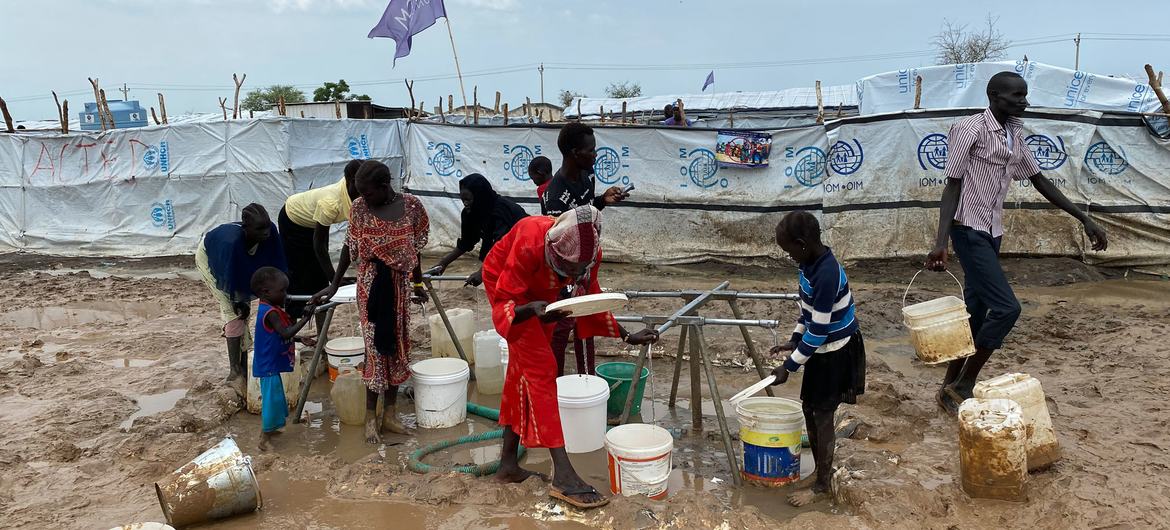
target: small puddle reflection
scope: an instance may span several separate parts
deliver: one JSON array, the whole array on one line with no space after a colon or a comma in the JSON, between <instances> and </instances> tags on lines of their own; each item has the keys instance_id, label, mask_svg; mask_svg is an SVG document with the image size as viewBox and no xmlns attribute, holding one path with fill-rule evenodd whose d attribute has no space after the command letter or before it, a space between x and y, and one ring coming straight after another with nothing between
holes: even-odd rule
<instances>
[{"instance_id":1,"label":"small puddle reflection","mask_svg":"<svg viewBox=\"0 0 1170 530\"><path fill-rule=\"evenodd\" d=\"M132 397L138 404L139 410L134 413L126 420L119 425L122 430L130 429L137 418L148 416L172 409L179 400L186 396L188 389L177 389L157 394L137 395Z\"/></svg>"},{"instance_id":2,"label":"small puddle reflection","mask_svg":"<svg viewBox=\"0 0 1170 530\"><path fill-rule=\"evenodd\" d=\"M140 302L128 302L109 301L105 302L81 302L65 306L56 306L23 308L5 312L0 315L0 325L47 330L97 323L114 323L155 318L164 314L157 305Z\"/></svg>"}]
</instances>

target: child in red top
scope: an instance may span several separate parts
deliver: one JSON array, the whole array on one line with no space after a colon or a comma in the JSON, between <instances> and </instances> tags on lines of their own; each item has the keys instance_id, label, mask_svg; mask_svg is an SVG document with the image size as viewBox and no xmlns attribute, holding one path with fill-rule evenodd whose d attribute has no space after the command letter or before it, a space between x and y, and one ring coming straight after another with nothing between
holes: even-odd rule
<instances>
[{"instance_id":1,"label":"child in red top","mask_svg":"<svg viewBox=\"0 0 1170 530\"><path fill-rule=\"evenodd\" d=\"M546 215L543 196L551 180L552 174L552 167L551 160L544 156L537 156L530 161L527 171L532 181L537 187L537 195L541 205L541 214Z\"/></svg>"},{"instance_id":2,"label":"child in red top","mask_svg":"<svg viewBox=\"0 0 1170 530\"><path fill-rule=\"evenodd\" d=\"M252 366L253 376L260 380L262 403L261 407L262 429L259 445L261 451L271 450L270 437L285 425L288 409L281 377L281 372L291 372L295 366L295 351L293 343L298 341L310 346L317 344L312 337L296 337L297 333L306 325L313 313L313 306L306 307L303 317L294 324L290 316L284 310L289 282L288 277L280 270L273 267L262 267L253 274L250 284L251 290L260 300L257 313L254 356Z\"/></svg>"}]
</instances>

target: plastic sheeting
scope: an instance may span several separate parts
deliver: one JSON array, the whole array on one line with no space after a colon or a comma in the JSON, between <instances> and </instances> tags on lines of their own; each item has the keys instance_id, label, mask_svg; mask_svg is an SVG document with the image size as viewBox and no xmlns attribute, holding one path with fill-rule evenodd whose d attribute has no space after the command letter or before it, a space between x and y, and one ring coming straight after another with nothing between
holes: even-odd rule
<instances>
[{"instance_id":1,"label":"plastic sheeting","mask_svg":"<svg viewBox=\"0 0 1170 530\"><path fill-rule=\"evenodd\" d=\"M576 117L579 113L585 116L598 116L603 108L610 114L620 113L623 101L627 105L626 110L631 113L650 112L661 114L665 105L674 103L682 98L685 109L694 111L707 110L810 108L817 108L816 92L814 87L802 87L775 91L664 95L629 98L575 98L565 110L565 118ZM854 107L858 105L856 88L850 85L822 87L822 100L826 108L835 108L839 105Z\"/></svg>"}]
</instances>

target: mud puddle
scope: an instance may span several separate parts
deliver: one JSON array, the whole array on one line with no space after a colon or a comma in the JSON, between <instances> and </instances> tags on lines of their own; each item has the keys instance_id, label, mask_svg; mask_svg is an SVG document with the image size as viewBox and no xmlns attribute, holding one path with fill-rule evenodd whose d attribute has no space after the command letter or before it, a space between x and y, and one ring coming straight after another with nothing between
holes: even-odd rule
<instances>
[{"instance_id":1,"label":"mud puddle","mask_svg":"<svg viewBox=\"0 0 1170 530\"><path fill-rule=\"evenodd\" d=\"M120 424L120 429L125 430L130 429L136 419L167 411L173 409L178 401L187 395L188 389L183 388L155 394L130 396L138 405L140 408Z\"/></svg>"},{"instance_id":2,"label":"mud puddle","mask_svg":"<svg viewBox=\"0 0 1170 530\"><path fill-rule=\"evenodd\" d=\"M105 301L103 302L78 302L65 306L54 306L22 308L0 314L0 326L37 329L45 331L91 324L120 323L130 320L144 320L158 317L163 315L157 304L119 301Z\"/></svg>"}]
</instances>

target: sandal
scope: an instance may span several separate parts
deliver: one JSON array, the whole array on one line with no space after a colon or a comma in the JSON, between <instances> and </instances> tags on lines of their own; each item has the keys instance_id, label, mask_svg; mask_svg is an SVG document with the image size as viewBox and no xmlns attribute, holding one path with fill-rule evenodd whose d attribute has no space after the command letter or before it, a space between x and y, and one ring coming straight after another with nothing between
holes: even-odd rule
<instances>
[{"instance_id":1,"label":"sandal","mask_svg":"<svg viewBox=\"0 0 1170 530\"><path fill-rule=\"evenodd\" d=\"M579 509L590 509L600 507L608 504L609 499L600 495L594 487L586 485L586 486L570 490L562 490L554 486L549 486L549 496L551 498L565 502ZM601 498L597 501L592 503L586 503L574 498L574 496L590 493L595 494Z\"/></svg>"}]
</instances>

